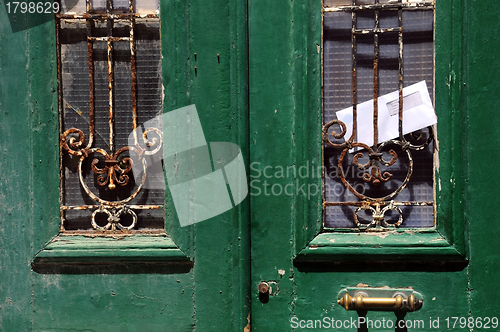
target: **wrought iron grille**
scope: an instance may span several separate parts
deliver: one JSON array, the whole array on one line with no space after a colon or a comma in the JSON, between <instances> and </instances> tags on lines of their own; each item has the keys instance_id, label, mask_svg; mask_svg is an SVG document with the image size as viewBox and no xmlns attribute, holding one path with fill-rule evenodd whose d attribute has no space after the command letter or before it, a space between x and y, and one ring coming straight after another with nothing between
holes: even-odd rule
<instances>
[{"instance_id":1,"label":"wrought iron grille","mask_svg":"<svg viewBox=\"0 0 500 332\"><path fill-rule=\"evenodd\" d=\"M56 27L57 31L61 150L60 159L61 181L60 190L61 230L66 232L77 231L119 232L162 232L164 227L164 189L147 189L147 181L163 181L162 172L147 172L152 167L162 167L148 164L151 156L162 153L162 128L145 128L143 133L137 126L162 113L161 57L159 31L158 1L143 1L139 4L132 0L79 0L72 9L62 2L62 13L56 16ZM135 178L131 171L134 165L142 165L143 173ZM129 135L133 134L133 144L129 144Z\"/></svg>"},{"instance_id":2,"label":"wrought iron grille","mask_svg":"<svg viewBox=\"0 0 500 332\"><path fill-rule=\"evenodd\" d=\"M433 42L434 20L434 2L411 0L324 0L323 13L323 130L324 167L324 227L330 228L385 229L399 227L432 227L434 223L434 135L435 125L406 135L403 131L404 104L403 88L425 79L432 99L434 78L434 47ZM398 137L384 142L379 141L379 122L378 97L397 90L399 95L396 111L398 115ZM357 125L359 120L357 109L360 103L373 99L373 146L358 140ZM346 124L337 118L336 112L352 106L353 121L351 137L346 137Z\"/></svg>"}]
</instances>

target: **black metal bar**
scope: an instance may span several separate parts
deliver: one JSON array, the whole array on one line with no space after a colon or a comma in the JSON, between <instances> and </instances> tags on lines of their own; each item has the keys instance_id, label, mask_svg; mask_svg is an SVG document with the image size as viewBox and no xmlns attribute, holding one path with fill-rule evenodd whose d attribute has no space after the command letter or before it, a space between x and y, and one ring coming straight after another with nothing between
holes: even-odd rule
<instances>
[{"instance_id":1,"label":"black metal bar","mask_svg":"<svg viewBox=\"0 0 500 332\"><path fill-rule=\"evenodd\" d=\"M105 36L107 37L90 37L88 38L92 41L111 41L115 42L122 41L130 41L130 37L109 37Z\"/></svg>"},{"instance_id":2,"label":"black metal bar","mask_svg":"<svg viewBox=\"0 0 500 332\"><path fill-rule=\"evenodd\" d=\"M378 34L392 32L398 32L399 30L399 28L384 28L386 29L379 28L375 28L373 29L357 29L353 31L353 33L358 34L363 34L376 33Z\"/></svg>"},{"instance_id":3,"label":"black metal bar","mask_svg":"<svg viewBox=\"0 0 500 332\"><path fill-rule=\"evenodd\" d=\"M98 19L102 20L111 19L129 19L130 17L139 18L159 18L159 14L138 14L134 13L134 14L127 13L117 14L109 13L97 14L87 13L82 15L74 14L56 14L56 17L63 19Z\"/></svg>"},{"instance_id":4,"label":"black metal bar","mask_svg":"<svg viewBox=\"0 0 500 332\"><path fill-rule=\"evenodd\" d=\"M357 28L357 19L356 12L352 10L352 26L351 43L352 65L352 96L353 118L353 127L351 136L348 141L350 145L353 141L357 141L357 67L356 69L357 61L357 52L356 35L354 32ZM356 1L352 0L353 5L355 5Z\"/></svg>"},{"instance_id":5,"label":"black metal bar","mask_svg":"<svg viewBox=\"0 0 500 332\"><path fill-rule=\"evenodd\" d=\"M358 5L354 4L350 6L328 7L324 8L324 12L333 12L348 11L346 12L356 11L381 10L397 10L401 9L406 10L429 10L434 9L435 2L434 1L430 2L416 2L404 3L400 2L391 4L382 4L362 5Z\"/></svg>"},{"instance_id":6,"label":"black metal bar","mask_svg":"<svg viewBox=\"0 0 500 332\"><path fill-rule=\"evenodd\" d=\"M374 140L373 145L375 153L377 151L378 137L378 105L379 83L379 71L378 67L379 57L379 44L378 33L374 33L374 49L373 72L373 126ZM374 14L375 25L374 29L375 31L379 28L380 22L379 14L379 10L377 9ZM375 4L377 5L379 4L379 0L375 0Z\"/></svg>"},{"instance_id":7,"label":"black metal bar","mask_svg":"<svg viewBox=\"0 0 500 332\"><path fill-rule=\"evenodd\" d=\"M89 78L89 140L87 148L91 148L93 142L93 138L95 129L95 117L94 113L95 109L95 89L94 74L93 51L93 42L91 38L92 32L92 23L91 19L86 21L87 37L88 62Z\"/></svg>"},{"instance_id":8,"label":"black metal bar","mask_svg":"<svg viewBox=\"0 0 500 332\"><path fill-rule=\"evenodd\" d=\"M62 206L61 209L62 211L71 210L90 210L97 209L101 207L101 205L84 205L82 206ZM165 207L162 205L135 205L131 204L126 206L131 209L142 210L153 210L162 209Z\"/></svg>"},{"instance_id":9,"label":"black metal bar","mask_svg":"<svg viewBox=\"0 0 500 332\"><path fill-rule=\"evenodd\" d=\"M404 80L403 57L403 18L402 11L400 8L398 11L398 25L399 29L398 36L398 48L399 46L398 55L398 87L399 95L398 118L399 116L398 124L399 136L400 140L404 142L405 140L403 133L403 92ZM400 4L403 0L398 0Z\"/></svg>"},{"instance_id":10,"label":"black metal bar","mask_svg":"<svg viewBox=\"0 0 500 332\"><path fill-rule=\"evenodd\" d=\"M134 145L138 146L137 133L136 131L137 127L137 83L136 60L136 48L134 34L135 30L135 20L134 16L130 16L130 41L131 63L131 89L132 111L133 112L132 119L132 125L134 141ZM134 12L133 1L129 0L129 12L132 13Z\"/></svg>"},{"instance_id":11,"label":"black metal bar","mask_svg":"<svg viewBox=\"0 0 500 332\"><path fill-rule=\"evenodd\" d=\"M395 202L387 201L366 200L365 201L361 201L339 202L324 202L322 206L353 206L374 205L378 204L381 206L390 205L391 203L396 206L430 206L434 205L434 202L416 201L409 201L401 202L393 201Z\"/></svg>"},{"instance_id":12,"label":"black metal bar","mask_svg":"<svg viewBox=\"0 0 500 332\"><path fill-rule=\"evenodd\" d=\"M108 72L108 97L109 129L109 142L110 152L113 153L114 151L114 121L113 98L113 42L111 39L113 36L113 26L114 22L113 19L107 19L107 50ZM106 0L106 13L109 14L113 11L113 5L112 0Z\"/></svg>"}]
</instances>

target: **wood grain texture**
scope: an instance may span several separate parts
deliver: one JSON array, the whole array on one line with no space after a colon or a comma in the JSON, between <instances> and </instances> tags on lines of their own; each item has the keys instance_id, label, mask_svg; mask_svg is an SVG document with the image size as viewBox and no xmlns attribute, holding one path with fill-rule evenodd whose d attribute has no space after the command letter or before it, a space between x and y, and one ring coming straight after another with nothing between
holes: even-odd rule
<instances>
[{"instance_id":1,"label":"wood grain texture","mask_svg":"<svg viewBox=\"0 0 500 332\"><path fill-rule=\"evenodd\" d=\"M467 40L467 57L466 61L467 77L464 93L467 97L467 147L469 145L467 161L467 218L470 230L470 250L471 262L469 270L470 284L470 312L473 317L491 317L500 315L500 305L494 301L500 296L500 291L497 286L500 280L500 259L499 246L496 236L500 231L498 209L498 195L500 182L496 176L496 166L500 164L500 155L495 151L500 142L498 111L500 107L498 99L500 64L498 53L500 43L498 34L500 13L500 8L480 1L468 1L466 9L468 26Z\"/></svg>"},{"instance_id":2,"label":"wood grain texture","mask_svg":"<svg viewBox=\"0 0 500 332\"><path fill-rule=\"evenodd\" d=\"M466 245L464 198L465 179L463 175L465 151L463 134L465 113L462 90L464 49L462 42L463 10L462 3L438 2L436 18L436 110L438 114L439 166L436 176L441 179L438 194L437 231L415 231L401 237L397 233L386 236L346 234L318 235L321 224L321 200L301 195L255 195L251 197L252 225L252 330L292 331L290 319L295 316L301 319L321 319L325 317L344 320L357 317L356 313L347 312L336 304L336 295L340 289L361 284L371 287L411 287L424 295L424 306L420 311L407 314L406 319L424 319L426 324L422 331L432 331L427 321L431 318L468 314L468 278L465 261ZM251 160L260 172L267 166L300 166L320 161L320 143L321 115L320 111L321 83L319 46L321 23L319 1L298 1L250 2L249 10L250 96L250 116ZM289 184L293 189L302 184L318 184L322 179L271 178L267 182L283 187ZM267 303L260 301L256 285L265 280L273 290ZM370 312L368 318L396 320L393 313ZM439 266L443 260L458 260L462 263L452 267ZM351 264L338 266L340 260ZM418 263L417 269L410 262Z\"/></svg>"},{"instance_id":3,"label":"wood grain texture","mask_svg":"<svg viewBox=\"0 0 500 332\"><path fill-rule=\"evenodd\" d=\"M48 244L59 231L58 163L59 153L56 48L54 22L47 22L13 34L4 11L0 11L0 142L1 149L0 214L2 252L0 277L4 280L0 289L0 331L200 331L243 330L248 323L249 310L248 291L249 265L248 203L244 202L231 211L195 226L180 228L168 191L165 206L167 232L173 241L155 241L151 239L124 244L117 241L74 241L71 245ZM193 103L197 106L207 141L233 142L239 145L246 159L248 155L248 130L246 12L246 2L220 1L208 3L201 1L161 1L162 68L165 91L164 112ZM58 256L86 256L95 262L96 256L103 267L83 268L78 260L67 259L56 268L32 270L29 263L43 249L59 251ZM179 247L196 265L171 269L169 264L166 269L144 262L175 251L176 260L180 254L175 247ZM199 55L194 65L194 53ZM118 261L111 256L122 256Z\"/></svg>"}]
</instances>

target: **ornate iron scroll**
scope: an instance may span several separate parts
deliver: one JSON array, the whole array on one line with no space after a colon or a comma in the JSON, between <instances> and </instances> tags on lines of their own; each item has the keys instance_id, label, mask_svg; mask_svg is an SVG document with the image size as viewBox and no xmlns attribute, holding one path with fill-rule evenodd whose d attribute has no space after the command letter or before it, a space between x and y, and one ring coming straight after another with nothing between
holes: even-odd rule
<instances>
[{"instance_id":1,"label":"ornate iron scroll","mask_svg":"<svg viewBox=\"0 0 500 332\"><path fill-rule=\"evenodd\" d=\"M164 205L152 204L134 204L130 203L144 190L147 177L148 162L153 155L162 153L162 128L145 128L141 139L138 138L138 93L135 32L136 20L152 19L158 21L158 14L138 14L133 0L128 0L128 8L113 8L113 0L107 0L104 8L93 10L94 1L86 0L86 9L83 14L64 13L56 16L59 52L58 63L60 106L60 117L61 129L65 124L62 113L66 103L62 96L63 92L62 88L61 31L61 24L85 24L87 33L86 40L88 55L89 98L88 105L88 139L82 130L74 127L64 131L60 136L61 156L61 229L65 231L65 212L70 211L88 210L92 212L88 226L100 231L129 231L137 228L138 219L137 210L161 210ZM116 112L120 106L116 105L115 96L116 85L114 52L116 43L128 45L129 52L125 55L130 58L130 86L129 95L132 113L130 126L128 130L133 136L134 143L118 148L114 138L117 134L115 124L124 122L123 117L118 121L117 117L124 114L124 111ZM100 140L96 142L96 77L94 65L97 52L96 43L107 46L103 53L107 60L107 82L108 142L100 135ZM81 190L86 205L67 205L64 199L65 166L63 160L77 161L77 172ZM134 163L142 164L142 174L131 174ZM94 188L90 187L84 175L90 175L94 180ZM128 36L123 33L124 27L129 29ZM95 145L105 143L108 147L96 147ZM120 192L120 195L109 195L110 192ZM103 30L102 25L106 32L104 37L99 29ZM88 204L90 198L95 204ZM74 63L76 67L84 64ZM122 49L116 50L123 53Z\"/></svg>"},{"instance_id":2,"label":"ornate iron scroll","mask_svg":"<svg viewBox=\"0 0 500 332\"><path fill-rule=\"evenodd\" d=\"M353 0L352 5L336 7L324 7L322 12L350 12L352 16L351 39L351 56L353 125L351 137L345 137L347 132L346 124L336 118L325 123L322 130L323 142L325 147L330 147L340 151L338 158L338 176L341 182L359 201L339 201L335 202L324 200L323 206L324 210L329 206L353 207L353 219L357 229L378 228L384 229L400 227L404 222L402 206L434 206L434 201L396 201L397 196L407 187L414 171L414 152L423 150L433 142L433 127L428 127L426 136L416 132L405 136L403 130L403 12L413 10L434 10L434 2L403 3L402 0L383 5L381 0L374 0L372 4L357 5L357 1ZM387 33L397 34L398 48L399 46L398 59L399 119L399 137L385 142L378 142L378 113L379 79L380 57L379 37ZM374 52L373 59L373 147L357 140L357 108L358 102L357 71L357 37L372 35ZM362 174L362 180L371 187L380 187L394 177L390 169L403 155L406 168L406 173L399 186L391 190L387 190L378 196L361 192L347 179L346 174L350 166ZM380 13L387 10L396 11L397 15L398 26L393 28L380 27ZM365 12L365 18L367 11L373 12L375 27L367 29L357 28L357 15L361 12ZM391 213L395 213L396 219L393 214L389 223L387 215ZM364 212L364 222L360 220L360 212ZM325 0L325 4L329 4L333 1Z\"/></svg>"},{"instance_id":3,"label":"ornate iron scroll","mask_svg":"<svg viewBox=\"0 0 500 332\"><path fill-rule=\"evenodd\" d=\"M144 186L147 176L147 158L144 156L150 156L159 152L162 146L162 138L161 131L156 128L148 128L144 133L143 139L147 149L142 148L138 143L134 146L127 146L120 149L115 154L108 154L104 149L96 148L91 148L90 145L85 146L85 136L79 129L71 128L63 133L61 139L61 146L69 154L80 157L78 164L78 176L80 183L86 194L96 202L100 204L93 212L91 223L95 230L119 230L123 229L130 230L136 226L137 222L137 216L132 209L149 209L162 208L159 206L149 206L127 205L127 203L134 199ZM97 175L97 182L99 186L106 186L111 190L117 189L117 186L125 186L129 183L133 164L133 159L125 154L125 152L134 153L143 166L143 171L140 184L136 190L126 198L118 201L109 201L101 198L88 187L83 178L83 166L86 159L92 159L91 166L92 172ZM104 214L108 216L106 225L100 227L96 221L96 214ZM128 214L132 216L132 224L125 226L120 223L120 217L124 214ZM151 132L155 132L158 136L148 141L147 134ZM96 154L101 155L105 159L103 164L98 158L91 157ZM80 207L69 207L65 206L64 209L77 209ZM91 137L88 142L93 142Z\"/></svg>"}]
</instances>

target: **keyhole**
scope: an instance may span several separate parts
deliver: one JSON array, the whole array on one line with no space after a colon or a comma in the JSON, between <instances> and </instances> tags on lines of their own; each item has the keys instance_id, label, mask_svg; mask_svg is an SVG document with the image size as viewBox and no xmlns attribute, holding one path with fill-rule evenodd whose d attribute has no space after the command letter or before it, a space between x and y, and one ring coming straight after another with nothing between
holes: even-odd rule
<instances>
[{"instance_id":1,"label":"keyhole","mask_svg":"<svg viewBox=\"0 0 500 332\"><path fill-rule=\"evenodd\" d=\"M263 281L261 282L260 282L258 286L259 296L259 300L263 303L268 303L269 301L270 287L268 283Z\"/></svg>"}]
</instances>

